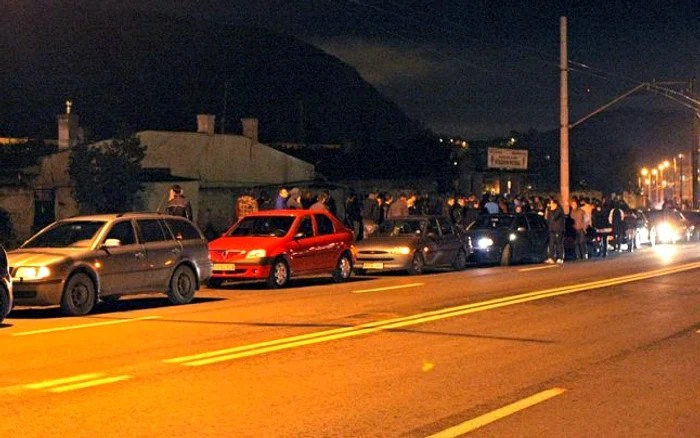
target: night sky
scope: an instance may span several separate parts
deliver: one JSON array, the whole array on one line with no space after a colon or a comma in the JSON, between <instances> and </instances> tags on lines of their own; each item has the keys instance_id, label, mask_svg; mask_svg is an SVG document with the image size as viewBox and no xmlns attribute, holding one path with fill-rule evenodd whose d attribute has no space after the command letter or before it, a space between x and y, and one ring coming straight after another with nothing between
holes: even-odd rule
<instances>
[{"instance_id":1,"label":"night sky","mask_svg":"<svg viewBox=\"0 0 700 438\"><path fill-rule=\"evenodd\" d=\"M100 0L100 8L126 9L184 17L199 18L220 23L261 27L294 36L321 48L345 61L413 118L419 120L435 132L472 138L501 137L512 130L525 131L532 128L542 131L558 128L559 121L559 16L568 16L569 56L572 62L570 80L570 110L572 122L644 81L687 81L700 72L700 0L650 1L645 2L613 0L556 2L549 1L429 0L284 0L230 1L144 0L137 3L118 0ZM623 101L615 110L666 111L688 112L683 107L665 98L642 93ZM673 85L678 91L688 87ZM95 7L94 0L85 3Z\"/></svg>"}]
</instances>

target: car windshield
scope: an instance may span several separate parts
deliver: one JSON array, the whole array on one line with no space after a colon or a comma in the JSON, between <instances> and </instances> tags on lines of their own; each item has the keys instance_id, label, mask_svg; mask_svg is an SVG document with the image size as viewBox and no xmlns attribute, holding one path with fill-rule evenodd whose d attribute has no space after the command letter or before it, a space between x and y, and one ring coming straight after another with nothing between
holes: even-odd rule
<instances>
[{"instance_id":1,"label":"car windshield","mask_svg":"<svg viewBox=\"0 0 700 438\"><path fill-rule=\"evenodd\" d=\"M506 229L510 227L514 221L514 217L510 216L483 215L478 217L478 219L470 225L469 230L481 230L502 229Z\"/></svg>"},{"instance_id":2,"label":"car windshield","mask_svg":"<svg viewBox=\"0 0 700 438\"><path fill-rule=\"evenodd\" d=\"M378 236L389 237L411 235L420 235L425 226L426 222L425 220L417 220L388 220L383 222L380 226Z\"/></svg>"},{"instance_id":3,"label":"car windshield","mask_svg":"<svg viewBox=\"0 0 700 438\"><path fill-rule=\"evenodd\" d=\"M230 230L227 236L236 237L246 236L251 237L275 237L280 238L286 236L295 220L295 216L250 216L244 218L237 226Z\"/></svg>"},{"instance_id":4,"label":"car windshield","mask_svg":"<svg viewBox=\"0 0 700 438\"><path fill-rule=\"evenodd\" d=\"M21 248L64 248L68 247L83 248L89 248L98 232L105 226L106 221L70 221L55 223L48 229L35 236L25 243Z\"/></svg>"}]
</instances>

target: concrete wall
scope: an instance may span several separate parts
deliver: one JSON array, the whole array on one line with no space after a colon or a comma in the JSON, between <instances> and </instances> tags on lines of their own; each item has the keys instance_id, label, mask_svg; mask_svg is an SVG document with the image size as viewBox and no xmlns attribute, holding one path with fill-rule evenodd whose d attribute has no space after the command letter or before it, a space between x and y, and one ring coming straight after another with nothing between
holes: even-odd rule
<instances>
[{"instance_id":1,"label":"concrete wall","mask_svg":"<svg viewBox=\"0 0 700 438\"><path fill-rule=\"evenodd\" d=\"M143 144L149 146L142 167L151 167L170 168L172 175L200 179L202 188L258 185L265 184L278 184L313 179L315 169L312 165L259 143L254 143L246 137L233 135L211 135L183 132L144 131L138 134Z\"/></svg>"},{"instance_id":2,"label":"concrete wall","mask_svg":"<svg viewBox=\"0 0 700 438\"><path fill-rule=\"evenodd\" d=\"M32 235L32 226L34 219L34 192L32 188L20 187L0 187L0 207L9 213L11 218L16 241L14 246L22 242ZM3 236L4 241L8 236Z\"/></svg>"}]
</instances>

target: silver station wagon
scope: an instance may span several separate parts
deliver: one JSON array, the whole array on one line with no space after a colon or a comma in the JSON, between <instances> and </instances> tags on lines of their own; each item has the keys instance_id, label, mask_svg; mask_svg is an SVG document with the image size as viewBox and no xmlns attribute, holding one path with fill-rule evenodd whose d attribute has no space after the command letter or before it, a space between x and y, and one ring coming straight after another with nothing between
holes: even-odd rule
<instances>
[{"instance_id":1,"label":"silver station wagon","mask_svg":"<svg viewBox=\"0 0 700 438\"><path fill-rule=\"evenodd\" d=\"M27 241L18 249L8 252L8 259L13 283L16 306L46 306L59 305L64 313L70 315L84 315L91 311L99 299L113 301L124 295L154 292L166 294L172 304L185 304L191 302L197 289L210 277L212 268L206 240L201 231L191 222L184 218L150 213L127 213L121 214L83 216L57 221L42 230Z\"/></svg>"}]
</instances>

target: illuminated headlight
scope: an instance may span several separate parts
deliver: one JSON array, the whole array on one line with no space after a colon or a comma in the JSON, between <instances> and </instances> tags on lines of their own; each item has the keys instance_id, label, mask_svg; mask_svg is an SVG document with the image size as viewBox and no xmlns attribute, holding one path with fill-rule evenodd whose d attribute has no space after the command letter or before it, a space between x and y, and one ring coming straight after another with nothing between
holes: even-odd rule
<instances>
[{"instance_id":1,"label":"illuminated headlight","mask_svg":"<svg viewBox=\"0 0 700 438\"><path fill-rule=\"evenodd\" d=\"M665 242L667 242L675 240L675 230L669 223L663 223L658 226L657 230L658 240Z\"/></svg>"},{"instance_id":2,"label":"illuminated headlight","mask_svg":"<svg viewBox=\"0 0 700 438\"><path fill-rule=\"evenodd\" d=\"M14 279L37 280L45 278L51 275L50 269L47 267L18 267L14 275Z\"/></svg>"},{"instance_id":3,"label":"illuminated headlight","mask_svg":"<svg viewBox=\"0 0 700 438\"><path fill-rule=\"evenodd\" d=\"M509 240L512 241L516 240L517 237L515 233L511 233L509 236Z\"/></svg>"},{"instance_id":4,"label":"illuminated headlight","mask_svg":"<svg viewBox=\"0 0 700 438\"><path fill-rule=\"evenodd\" d=\"M392 254L405 255L406 255L410 254L411 250L409 247L403 246L401 247L397 247L391 248L389 252Z\"/></svg>"},{"instance_id":5,"label":"illuminated headlight","mask_svg":"<svg viewBox=\"0 0 700 438\"><path fill-rule=\"evenodd\" d=\"M248 252L246 256L247 259L256 258L261 258L266 257L266 250L262 249L256 249Z\"/></svg>"},{"instance_id":6,"label":"illuminated headlight","mask_svg":"<svg viewBox=\"0 0 700 438\"><path fill-rule=\"evenodd\" d=\"M481 249L485 249L493 245L493 240L489 238L482 238L477 241L477 247Z\"/></svg>"}]
</instances>

